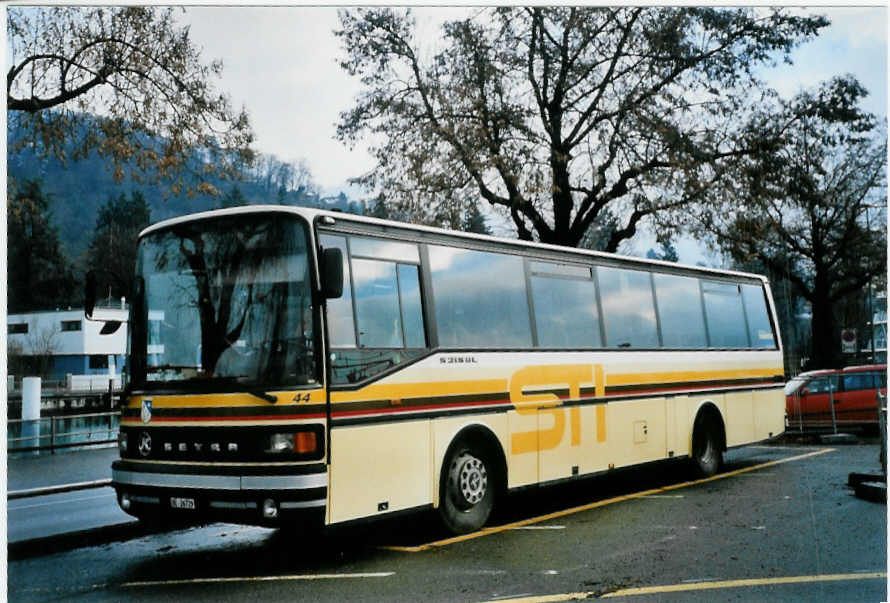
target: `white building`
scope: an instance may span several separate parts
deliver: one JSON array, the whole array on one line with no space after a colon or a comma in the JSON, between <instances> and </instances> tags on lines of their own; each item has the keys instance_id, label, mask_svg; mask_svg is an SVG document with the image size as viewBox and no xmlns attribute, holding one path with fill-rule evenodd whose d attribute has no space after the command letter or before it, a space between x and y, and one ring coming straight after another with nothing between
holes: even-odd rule
<instances>
[{"instance_id":1,"label":"white building","mask_svg":"<svg viewBox=\"0 0 890 603\"><path fill-rule=\"evenodd\" d=\"M24 358L49 357L48 367L44 377L55 380L64 380L67 375L119 375L126 352L128 310L122 301L121 308L97 308L93 316L104 320L87 320L82 309L36 312L8 315L8 348L11 352L17 350ZM114 334L104 335L100 334L105 319L123 321L120 327Z\"/></svg>"},{"instance_id":2,"label":"white building","mask_svg":"<svg viewBox=\"0 0 890 603\"><path fill-rule=\"evenodd\" d=\"M863 342L862 351L872 356L872 340L874 343L874 358L877 363L886 363L887 359L887 295L886 291L874 290L872 300L873 307L872 314L872 319L869 324L871 331L872 339Z\"/></svg>"}]
</instances>

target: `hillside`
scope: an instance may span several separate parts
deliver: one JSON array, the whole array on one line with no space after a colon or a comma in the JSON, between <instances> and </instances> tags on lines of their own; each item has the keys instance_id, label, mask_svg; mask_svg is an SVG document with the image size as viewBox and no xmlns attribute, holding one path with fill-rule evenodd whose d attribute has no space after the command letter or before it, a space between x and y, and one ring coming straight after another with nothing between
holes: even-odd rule
<instances>
[{"instance_id":1,"label":"hillside","mask_svg":"<svg viewBox=\"0 0 890 603\"><path fill-rule=\"evenodd\" d=\"M150 205L152 222L232 204L256 204L267 203L329 208L354 213L364 213L364 203L350 199L343 192L333 196L321 196L315 186L311 185L311 174L304 173L303 184L295 187L286 185L276 173L259 173L258 167L238 181L210 180L222 194L217 197L205 194L185 195L171 195L168 183L148 184L136 181L128 175L129 170L125 169L123 179L116 181L107 161L93 154L83 160L62 162L54 158L42 158L30 149L10 153L7 157L8 178L10 183L39 179L51 200L52 223L58 227L64 252L74 262L86 251L96 225L96 218L99 208L111 198L137 191L142 193ZM261 165L290 168L293 173L293 168L271 156L264 156ZM9 148L16 139L17 133L11 125L8 134Z\"/></svg>"}]
</instances>

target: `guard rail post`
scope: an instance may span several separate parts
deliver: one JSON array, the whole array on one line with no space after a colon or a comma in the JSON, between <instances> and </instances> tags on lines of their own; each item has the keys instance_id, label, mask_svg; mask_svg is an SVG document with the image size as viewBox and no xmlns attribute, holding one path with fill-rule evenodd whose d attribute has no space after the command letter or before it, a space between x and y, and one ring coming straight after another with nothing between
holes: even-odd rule
<instances>
[{"instance_id":1,"label":"guard rail post","mask_svg":"<svg viewBox=\"0 0 890 603\"><path fill-rule=\"evenodd\" d=\"M829 383L830 404L833 432L836 436L837 430L836 420L834 394L834 390L833 386Z\"/></svg>"},{"instance_id":2,"label":"guard rail post","mask_svg":"<svg viewBox=\"0 0 890 603\"><path fill-rule=\"evenodd\" d=\"M879 425L881 438L880 456L879 456L882 472L885 477L887 476L887 396L878 390L876 393L878 404Z\"/></svg>"}]
</instances>

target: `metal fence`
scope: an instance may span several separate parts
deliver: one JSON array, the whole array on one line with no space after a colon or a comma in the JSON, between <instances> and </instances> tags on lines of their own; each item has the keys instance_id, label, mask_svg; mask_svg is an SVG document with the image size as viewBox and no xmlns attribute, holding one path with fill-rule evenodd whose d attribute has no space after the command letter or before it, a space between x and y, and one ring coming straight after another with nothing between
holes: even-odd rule
<instances>
[{"instance_id":1,"label":"metal fence","mask_svg":"<svg viewBox=\"0 0 890 603\"><path fill-rule=\"evenodd\" d=\"M54 454L57 449L105 445L116 443L119 429L120 412L108 412L39 418L27 420L19 419L10 419L7 423L7 453L49 451Z\"/></svg>"}]
</instances>

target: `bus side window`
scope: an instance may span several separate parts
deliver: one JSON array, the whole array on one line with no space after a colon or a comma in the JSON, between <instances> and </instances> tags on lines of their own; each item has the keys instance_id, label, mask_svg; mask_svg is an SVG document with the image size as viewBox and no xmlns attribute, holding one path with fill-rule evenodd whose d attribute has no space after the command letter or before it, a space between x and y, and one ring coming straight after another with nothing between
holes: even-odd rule
<instances>
[{"instance_id":1,"label":"bus side window","mask_svg":"<svg viewBox=\"0 0 890 603\"><path fill-rule=\"evenodd\" d=\"M659 348L659 342L650 273L642 271L598 266L597 271L598 282L601 295L607 347L614 348Z\"/></svg>"},{"instance_id":2,"label":"bus side window","mask_svg":"<svg viewBox=\"0 0 890 603\"><path fill-rule=\"evenodd\" d=\"M667 348L707 348L707 339L701 302L699 280L693 277L664 274L654 274L657 308L661 326L663 346Z\"/></svg>"},{"instance_id":3,"label":"bus side window","mask_svg":"<svg viewBox=\"0 0 890 603\"><path fill-rule=\"evenodd\" d=\"M776 344L767 308L765 294L761 286L749 285L741 285L741 289L748 325L751 348L775 348Z\"/></svg>"},{"instance_id":4,"label":"bus side window","mask_svg":"<svg viewBox=\"0 0 890 603\"><path fill-rule=\"evenodd\" d=\"M345 237L322 234L319 239L323 248L340 248L344 262L343 270L344 276L343 293L340 298L327 300L327 310L328 330L332 348L356 347L356 338L352 299L352 287L350 269L350 265Z\"/></svg>"},{"instance_id":5,"label":"bus side window","mask_svg":"<svg viewBox=\"0 0 890 603\"><path fill-rule=\"evenodd\" d=\"M511 349L532 347L532 339L523 260L520 256L507 254L430 245L429 250L431 277L439 342L444 348L494 348Z\"/></svg>"},{"instance_id":6,"label":"bus side window","mask_svg":"<svg viewBox=\"0 0 890 603\"><path fill-rule=\"evenodd\" d=\"M537 262L531 262L532 275L530 279L536 329L539 347L548 348L597 348L602 347L595 287L589 268L553 265Z\"/></svg>"},{"instance_id":7,"label":"bus side window","mask_svg":"<svg viewBox=\"0 0 890 603\"><path fill-rule=\"evenodd\" d=\"M744 310L739 285L733 284L702 281L702 287L708 331L710 339L709 348L745 348L749 347Z\"/></svg>"},{"instance_id":8,"label":"bus side window","mask_svg":"<svg viewBox=\"0 0 890 603\"><path fill-rule=\"evenodd\" d=\"M400 301L405 341L403 345L407 348L423 348L427 347L423 318L418 267L398 264L398 277L400 296Z\"/></svg>"},{"instance_id":9,"label":"bus side window","mask_svg":"<svg viewBox=\"0 0 890 603\"><path fill-rule=\"evenodd\" d=\"M402 321L399 309L398 288L395 263L354 258L352 262L355 293L355 302L358 331L358 347L363 348L397 348L404 347L403 342Z\"/></svg>"}]
</instances>

